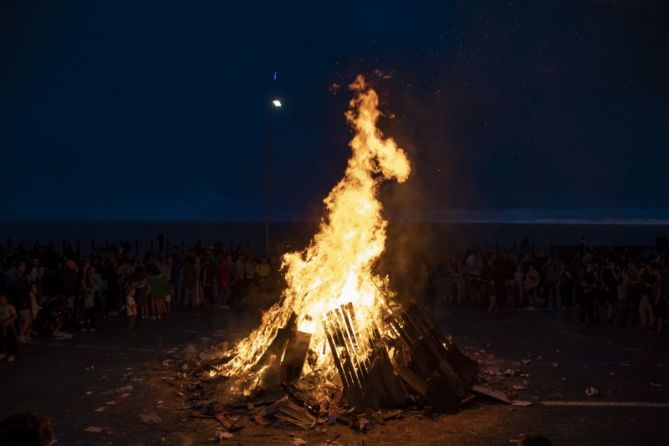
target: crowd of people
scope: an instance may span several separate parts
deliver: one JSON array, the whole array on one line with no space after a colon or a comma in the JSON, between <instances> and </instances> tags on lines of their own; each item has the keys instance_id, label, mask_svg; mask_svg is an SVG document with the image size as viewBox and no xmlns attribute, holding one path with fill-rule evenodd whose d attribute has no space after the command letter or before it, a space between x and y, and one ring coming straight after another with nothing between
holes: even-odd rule
<instances>
[{"instance_id":1,"label":"crowd of people","mask_svg":"<svg viewBox=\"0 0 669 446\"><path fill-rule=\"evenodd\" d=\"M172 252L148 253L139 258L127 244L84 255L69 248L59 251L52 246L0 248L0 360L15 361L19 343L30 343L32 336L49 336L55 339L67 339L80 332L96 332L96 317L129 316L128 337L132 337L135 319L158 320L168 317L173 306L189 309L208 306L235 307L248 288L254 286L278 286L278 258L253 257L240 249L226 250L219 243L185 252L176 249ZM431 289L424 291L428 297L450 305L481 305L489 309L527 307L578 308L581 321L588 323L606 322L620 325L637 324L655 334L662 333L669 296L669 258L666 252L654 251L643 256L624 251L590 249L582 245L576 252L544 254L525 239L515 250L473 250L460 257L437 263L426 272Z\"/></svg>"},{"instance_id":2,"label":"crowd of people","mask_svg":"<svg viewBox=\"0 0 669 446\"><path fill-rule=\"evenodd\" d=\"M636 324L656 334L661 332L665 323L667 302L669 298L669 257L666 252L656 251L633 254L626 250L619 251L612 249L599 250L582 245L573 252L547 254L536 250L526 239L516 249L488 251L472 250L461 258L454 258L432 272L447 305L467 304L484 305L489 309L527 307L578 308L581 322L596 323L601 321L621 325Z\"/></svg>"},{"instance_id":3,"label":"crowd of people","mask_svg":"<svg viewBox=\"0 0 669 446\"><path fill-rule=\"evenodd\" d=\"M96 317L109 317L124 315L129 316L128 337L133 337L134 319L159 320L167 317L174 306L190 309L218 305L224 307L235 306L247 287L267 284L276 277L277 267L273 259L248 255L239 248L228 252L220 245L201 247L183 253L177 249L170 253L155 254L150 252L139 259L132 251L129 244L118 247L112 246L103 252L82 255L69 248L59 252L54 246L37 246L31 249L19 246L11 250L0 249L0 320L2 327L0 342L0 360L15 361L19 344L31 342L32 336L49 336L55 339L68 339L78 332L96 332Z\"/></svg>"}]
</instances>

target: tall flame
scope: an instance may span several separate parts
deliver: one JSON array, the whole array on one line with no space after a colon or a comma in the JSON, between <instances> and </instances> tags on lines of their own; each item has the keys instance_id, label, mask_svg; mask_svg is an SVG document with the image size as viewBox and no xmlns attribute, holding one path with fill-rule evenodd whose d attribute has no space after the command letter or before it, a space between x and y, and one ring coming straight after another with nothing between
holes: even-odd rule
<instances>
[{"instance_id":1,"label":"tall flame","mask_svg":"<svg viewBox=\"0 0 669 446\"><path fill-rule=\"evenodd\" d=\"M305 250L284 255L282 261L287 287L280 302L271 307L263 316L261 325L234 348L232 359L219 370L229 376L243 376L249 373L293 312L297 315L298 330L312 333L310 349L318 354L317 365L333 373L332 362L325 347L326 338L321 321L325 313L349 302L353 303L360 334L365 333L372 324L382 328L381 318L386 298L387 278L376 277L372 270L374 262L382 254L385 245L387 221L381 216L382 206L378 198L379 186L385 179L394 179L401 183L409 177L410 164L404 151L390 138L385 138L376 125L380 116L378 94L366 84L361 75L349 87L355 94L345 115L356 134L349 144L352 150L344 176L324 200L329 214L321 222L319 230Z\"/></svg>"}]
</instances>

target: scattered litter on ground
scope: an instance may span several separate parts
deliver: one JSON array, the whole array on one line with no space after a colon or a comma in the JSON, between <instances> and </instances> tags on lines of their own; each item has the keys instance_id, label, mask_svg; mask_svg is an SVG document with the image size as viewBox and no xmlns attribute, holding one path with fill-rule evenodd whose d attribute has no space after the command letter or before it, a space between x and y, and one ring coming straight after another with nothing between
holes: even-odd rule
<instances>
[{"instance_id":1,"label":"scattered litter on ground","mask_svg":"<svg viewBox=\"0 0 669 446\"><path fill-rule=\"evenodd\" d=\"M586 388L585 391L586 396L591 397L599 395L599 390L596 388L592 386L590 386Z\"/></svg>"},{"instance_id":2,"label":"scattered litter on ground","mask_svg":"<svg viewBox=\"0 0 669 446\"><path fill-rule=\"evenodd\" d=\"M534 403L529 401L517 400L513 400L511 403L512 406L525 407L533 405Z\"/></svg>"},{"instance_id":3,"label":"scattered litter on ground","mask_svg":"<svg viewBox=\"0 0 669 446\"><path fill-rule=\"evenodd\" d=\"M649 385L653 387L657 387L660 388L665 386L663 384L650 382Z\"/></svg>"},{"instance_id":4,"label":"scattered litter on ground","mask_svg":"<svg viewBox=\"0 0 669 446\"><path fill-rule=\"evenodd\" d=\"M225 440L229 440L233 438L234 436L233 434L228 432L222 431L216 431L214 437L214 441L218 441L219 442Z\"/></svg>"},{"instance_id":5,"label":"scattered litter on ground","mask_svg":"<svg viewBox=\"0 0 669 446\"><path fill-rule=\"evenodd\" d=\"M504 403L509 404L511 403L506 394L502 391L479 385L475 385L471 387L473 392Z\"/></svg>"},{"instance_id":6,"label":"scattered litter on ground","mask_svg":"<svg viewBox=\"0 0 669 446\"><path fill-rule=\"evenodd\" d=\"M96 409L95 408L95 412L102 412L106 410L106 406L101 406Z\"/></svg>"},{"instance_id":7,"label":"scattered litter on ground","mask_svg":"<svg viewBox=\"0 0 669 446\"><path fill-rule=\"evenodd\" d=\"M102 427L94 426L90 426L83 430L87 432L99 433L103 431L103 429Z\"/></svg>"},{"instance_id":8,"label":"scattered litter on ground","mask_svg":"<svg viewBox=\"0 0 669 446\"><path fill-rule=\"evenodd\" d=\"M142 421L143 422L147 424L157 424L161 422L162 421L160 417L155 413L150 413L148 414L140 414L139 416Z\"/></svg>"},{"instance_id":9,"label":"scattered litter on ground","mask_svg":"<svg viewBox=\"0 0 669 446\"><path fill-rule=\"evenodd\" d=\"M120 387L115 390L116 393L119 393L124 394L132 391L135 388L131 385L125 385L127 386Z\"/></svg>"},{"instance_id":10,"label":"scattered litter on ground","mask_svg":"<svg viewBox=\"0 0 669 446\"><path fill-rule=\"evenodd\" d=\"M86 394L84 395L88 396L92 395L94 392L90 390L84 393Z\"/></svg>"}]
</instances>

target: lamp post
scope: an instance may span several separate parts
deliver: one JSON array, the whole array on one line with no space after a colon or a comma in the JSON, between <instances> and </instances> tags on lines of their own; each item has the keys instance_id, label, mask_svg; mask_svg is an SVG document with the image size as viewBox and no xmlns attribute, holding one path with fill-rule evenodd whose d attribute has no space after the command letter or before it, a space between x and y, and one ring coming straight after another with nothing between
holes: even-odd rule
<instances>
[{"instance_id":1,"label":"lamp post","mask_svg":"<svg viewBox=\"0 0 669 446\"><path fill-rule=\"evenodd\" d=\"M265 214L265 256L269 258L270 250L269 229L271 209L271 191L272 169L272 115L274 111L280 109L283 105L279 98L275 98L271 100L271 106L268 111L267 128L267 138L265 158L266 180Z\"/></svg>"}]
</instances>

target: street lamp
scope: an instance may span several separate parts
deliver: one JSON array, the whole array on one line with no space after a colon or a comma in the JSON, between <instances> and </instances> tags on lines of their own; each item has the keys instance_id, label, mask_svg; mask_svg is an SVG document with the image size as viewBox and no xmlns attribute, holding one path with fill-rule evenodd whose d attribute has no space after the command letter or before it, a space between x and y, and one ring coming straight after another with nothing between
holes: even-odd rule
<instances>
[{"instance_id":1,"label":"street lamp","mask_svg":"<svg viewBox=\"0 0 669 446\"><path fill-rule=\"evenodd\" d=\"M274 98L271 102L272 107L268 111L267 128L266 161L266 190L265 213L265 254L268 258L270 253L269 228L271 209L271 190L272 168L272 116L274 109L280 109L283 105L280 99Z\"/></svg>"}]
</instances>

